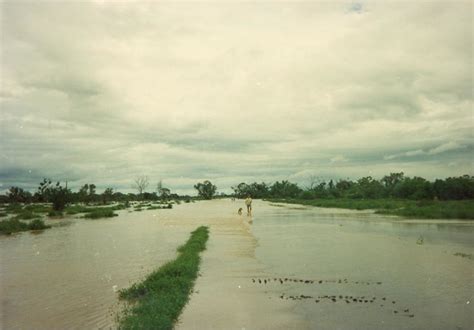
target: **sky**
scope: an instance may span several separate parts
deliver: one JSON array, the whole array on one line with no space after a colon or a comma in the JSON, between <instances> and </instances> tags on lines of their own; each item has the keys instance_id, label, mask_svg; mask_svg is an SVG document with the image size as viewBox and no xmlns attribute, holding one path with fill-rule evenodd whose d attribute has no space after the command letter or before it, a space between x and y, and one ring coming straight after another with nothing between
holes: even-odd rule
<instances>
[{"instance_id":1,"label":"sky","mask_svg":"<svg viewBox=\"0 0 474 330\"><path fill-rule=\"evenodd\" d=\"M86 183L96 183L99 192L107 187L131 193L134 177L146 175L151 183L147 191L153 191L159 179L174 192L194 194L193 184L207 179L216 184L219 192L228 192L240 182L289 180L304 186L313 176L320 179L359 178L369 175L378 178L393 171L432 179L473 173L473 3L456 1L260 2L49 1L0 3L1 60L0 117L0 192L16 185L34 191L43 177L65 181L74 189Z\"/></svg>"}]
</instances>

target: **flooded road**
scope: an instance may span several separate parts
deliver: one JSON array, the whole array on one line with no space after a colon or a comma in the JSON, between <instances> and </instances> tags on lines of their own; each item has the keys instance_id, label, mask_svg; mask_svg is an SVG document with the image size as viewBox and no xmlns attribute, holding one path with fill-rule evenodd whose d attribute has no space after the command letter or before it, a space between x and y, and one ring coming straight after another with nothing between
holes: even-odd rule
<instances>
[{"instance_id":1,"label":"flooded road","mask_svg":"<svg viewBox=\"0 0 474 330\"><path fill-rule=\"evenodd\" d=\"M289 329L472 329L472 304L474 261L454 253L474 254L474 224L464 222L408 221L357 211L304 207L255 201L253 223L248 225L247 218L236 214L243 201L218 200L179 205L171 210L154 210L139 212L118 211L119 217L97 220L71 219L69 225L48 230L40 234L23 233L9 237L0 237L0 267L1 329L113 328L117 309L117 290L140 280L153 270L176 256L176 248L187 240L190 232L200 225L208 225L211 230L207 249L202 256L201 276L197 280L195 290L177 325L178 329ZM424 244L416 244L421 235Z\"/></svg>"}]
</instances>

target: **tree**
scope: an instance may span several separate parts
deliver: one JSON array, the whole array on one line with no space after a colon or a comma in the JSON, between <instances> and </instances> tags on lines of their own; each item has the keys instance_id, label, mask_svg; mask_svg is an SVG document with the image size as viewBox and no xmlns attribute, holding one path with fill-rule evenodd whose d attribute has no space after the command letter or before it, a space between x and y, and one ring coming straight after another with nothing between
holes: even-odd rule
<instances>
[{"instance_id":1,"label":"tree","mask_svg":"<svg viewBox=\"0 0 474 330\"><path fill-rule=\"evenodd\" d=\"M397 184L394 189L393 194L395 197L413 199L429 199L433 198L433 188L431 183L425 179L420 177L415 177L411 178L406 178Z\"/></svg>"},{"instance_id":2,"label":"tree","mask_svg":"<svg viewBox=\"0 0 474 330\"><path fill-rule=\"evenodd\" d=\"M390 175L386 176L384 176L381 180L381 181L385 188L388 194L391 196L393 195L393 192L396 186L402 182L405 178L404 179L404 174L405 173L402 172L398 173L390 173Z\"/></svg>"},{"instance_id":3,"label":"tree","mask_svg":"<svg viewBox=\"0 0 474 330\"><path fill-rule=\"evenodd\" d=\"M79 196L79 200L87 204L94 200L95 195L96 191L96 187L95 184L84 184L80 189L78 194Z\"/></svg>"},{"instance_id":4,"label":"tree","mask_svg":"<svg viewBox=\"0 0 474 330\"><path fill-rule=\"evenodd\" d=\"M374 179L370 176L368 176L357 180L356 193L354 197L365 198L379 198L384 197L384 188L382 184L378 180Z\"/></svg>"},{"instance_id":5,"label":"tree","mask_svg":"<svg viewBox=\"0 0 474 330\"><path fill-rule=\"evenodd\" d=\"M67 181L65 187L62 187L58 181L55 186L51 186L49 190L50 201L52 202L53 206L53 210L58 211L62 211L70 201L71 199L71 192L67 187Z\"/></svg>"},{"instance_id":6,"label":"tree","mask_svg":"<svg viewBox=\"0 0 474 330\"><path fill-rule=\"evenodd\" d=\"M209 180L206 180L202 183L197 183L194 187L198 192L199 196L205 199L209 199L210 200L215 195L217 188L216 186L212 184Z\"/></svg>"},{"instance_id":7,"label":"tree","mask_svg":"<svg viewBox=\"0 0 474 330\"><path fill-rule=\"evenodd\" d=\"M7 194L8 201L11 203L26 203L30 202L31 198L31 193L21 188L17 187L10 187L10 188Z\"/></svg>"},{"instance_id":8,"label":"tree","mask_svg":"<svg viewBox=\"0 0 474 330\"><path fill-rule=\"evenodd\" d=\"M38 189L35 195L37 201L40 202L49 202L50 196L50 191L52 187L52 181L49 179L43 178L43 181L39 184Z\"/></svg>"},{"instance_id":9,"label":"tree","mask_svg":"<svg viewBox=\"0 0 474 330\"><path fill-rule=\"evenodd\" d=\"M134 181L133 187L137 190L140 198L142 197L143 193L148 186L149 184L149 180L147 176L142 175L142 176L137 177Z\"/></svg>"},{"instance_id":10,"label":"tree","mask_svg":"<svg viewBox=\"0 0 474 330\"><path fill-rule=\"evenodd\" d=\"M302 191L302 189L298 187L298 185L294 183L292 183L286 180L284 180L280 182L276 181L270 188L270 193L273 197L288 198L296 198Z\"/></svg>"},{"instance_id":11,"label":"tree","mask_svg":"<svg viewBox=\"0 0 474 330\"><path fill-rule=\"evenodd\" d=\"M157 191L159 198L165 201L169 199L171 193L170 189L163 187L162 180L160 180L157 185Z\"/></svg>"},{"instance_id":12,"label":"tree","mask_svg":"<svg viewBox=\"0 0 474 330\"><path fill-rule=\"evenodd\" d=\"M102 200L103 204L107 204L107 202L111 200L113 196L113 188L106 188L102 194Z\"/></svg>"}]
</instances>

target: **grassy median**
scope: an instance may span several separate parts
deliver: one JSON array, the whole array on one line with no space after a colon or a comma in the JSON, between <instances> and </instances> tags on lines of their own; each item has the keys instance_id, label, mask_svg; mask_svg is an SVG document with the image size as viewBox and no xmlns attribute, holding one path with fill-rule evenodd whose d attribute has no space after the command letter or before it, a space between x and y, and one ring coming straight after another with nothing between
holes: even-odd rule
<instances>
[{"instance_id":1,"label":"grassy median","mask_svg":"<svg viewBox=\"0 0 474 330\"><path fill-rule=\"evenodd\" d=\"M200 258L199 253L205 250L207 240L209 236L209 232L207 227L201 226L191 233L191 236L184 246L178 248L179 256L174 260L167 263L151 274L142 282L131 286L130 288L120 291L120 298L127 300L131 303L130 307L124 311L124 314L119 317L119 329L172 329L182 310L188 301L192 289L199 270Z\"/></svg>"}]
</instances>

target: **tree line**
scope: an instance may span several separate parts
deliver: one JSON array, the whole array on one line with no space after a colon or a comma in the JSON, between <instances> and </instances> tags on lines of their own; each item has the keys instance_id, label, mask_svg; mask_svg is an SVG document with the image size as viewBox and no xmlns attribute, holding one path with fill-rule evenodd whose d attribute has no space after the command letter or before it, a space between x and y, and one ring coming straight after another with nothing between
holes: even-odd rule
<instances>
[{"instance_id":1,"label":"tree line","mask_svg":"<svg viewBox=\"0 0 474 330\"><path fill-rule=\"evenodd\" d=\"M219 194L223 196L243 198L249 195L253 198L294 198L299 199L336 198L359 199L393 198L419 200L433 199L446 200L457 200L474 199L474 177L467 175L429 181L421 177L408 177L402 172L387 175L378 180L370 176L364 177L357 180L343 179L337 181L331 180L327 181L311 178L308 186L302 187L287 180L277 181L271 184L263 182L256 182L248 184L243 182L232 188L234 193L229 195ZM18 187L11 187L5 195L0 195L0 203L26 203L37 202L52 203L55 210L62 210L68 203L105 204L112 202L123 202L136 200L163 201L174 199L191 199L188 195L181 196L175 193L171 193L170 189L163 186L162 181L158 182L155 191L151 192L146 191L149 185L149 179L145 175L135 178L133 185L137 193L124 193L116 191L112 188L107 188L101 193L97 193L95 184L84 184L78 191L74 192L65 185L45 178L39 185L36 192L32 193ZM193 185L201 199L211 199L216 195L217 187L208 180Z\"/></svg>"},{"instance_id":2,"label":"tree line","mask_svg":"<svg viewBox=\"0 0 474 330\"><path fill-rule=\"evenodd\" d=\"M189 199L191 196L180 196L174 193L171 193L170 189L163 186L162 181L159 181L156 187L156 191L151 192L147 192L146 189L149 185L149 179L145 176L140 176L135 179L132 186L137 190L137 194L133 193L124 193L116 191L110 187L106 188L103 192L99 193L95 184L91 183L84 184L78 191L74 192L68 187L67 183L54 182L50 179L45 178L39 184L36 191L32 193L19 187L13 186L9 189L5 195L0 195L0 203L52 203L54 210L62 210L68 203L101 204L106 204L110 202L124 202L138 200L158 201L159 200L166 202L172 199Z\"/></svg>"},{"instance_id":3,"label":"tree line","mask_svg":"<svg viewBox=\"0 0 474 330\"><path fill-rule=\"evenodd\" d=\"M342 179L337 181L331 180L327 181L311 179L309 185L303 188L297 184L284 180L268 184L264 182L258 183L241 183L232 188L236 197L243 198L248 195L254 198L294 198L305 199L328 198L366 199L385 198L394 198L419 200L428 199L453 200L474 199L474 177L467 175L436 180L431 182L421 177L406 177L402 171L398 173L391 173L378 180L370 176L364 177L357 180Z\"/></svg>"}]
</instances>

